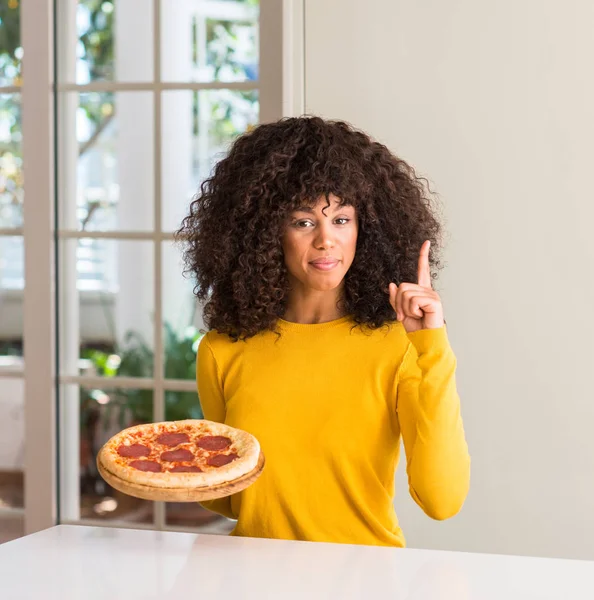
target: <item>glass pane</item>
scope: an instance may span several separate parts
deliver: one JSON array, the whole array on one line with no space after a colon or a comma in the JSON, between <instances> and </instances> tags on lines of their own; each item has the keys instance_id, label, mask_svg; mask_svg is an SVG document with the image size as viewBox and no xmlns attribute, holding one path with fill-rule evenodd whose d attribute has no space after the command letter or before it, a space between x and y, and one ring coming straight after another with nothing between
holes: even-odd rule
<instances>
[{"instance_id":1,"label":"glass pane","mask_svg":"<svg viewBox=\"0 0 594 600\"><path fill-rule=\"evenodd\" d=\"M9 369L12 373L23 369L22 359L14 359L11 364L7 364L0 357L0 512L5 508L22 508L24 504L24 480L23 476L25 444L24 436L25 432L24 423L24 378L11 378L2 376L2 371ZM0 530L3 523L0 517Z\"/></svg>"},{"instance_id":2,"label":"glass pane","mask_svg":"<svg viewBox=\"0 0 594 600\"><path fill-rule=\"evenodd\" d=\"M190 527L210 533L227 534L234 528L235 522L207 510L197 503L168 503L166 505L166 525L173 527ZM195 391L165 391L166 420L175 420L203 418L197 394Z\"/></svg>"},{"instance_id":3,"label":"glass pane","mask_svg":"<svg viewBox=\"0 0 594 600\"><path fill-rule=\"evenodd\" d=\"M153 421L153 390L146 390L113 388L106 380L106 386L95 388L66 385L62 387L61 452L61 471L60 494L63 519L91 519L126 521L150 524L153 520L153 503L126 495L114 489L103 480L96 467L96 458L100 449L107 440L126 427Z\"/></svg>"},{"instance_id":4,"label":"glass pane","mask_svg":"<svg viewBox=\"0 0 594 600\"><path fill-rule=\"evenodd\" d=\"M145 377L153 377L154 250L152 241L122 241L84 238L80 240L60 240L59 300L60 320L60 364L62 373L70 375Z\"/></svg>"},{"instance_id":5,"label":"glass pane","mask_svg":"<svg viewBox=\"0 0 594 600\"><path fill-rule=\"evenodd\" d=\"M0 236L0 366L12 371L22 369L21 360L23 352L22 336L23 328L23 307L24 263L23 238L19 236Z\"/></svg>"},{"instance_id":6,"label":"glass pane","mask_svg":"<svg viewBox=\"0 0 594 600\"><path fill-rule=\"evenodd\" d=\"M20 94L0 95L0 228L22 227L23 223L23 170L22 165L21 98Z\"/></svg>"},{"instance_id":7,"label":"glass pane","mask_svg":"<svg viewBox=\"0 0 594 600\"><path fill-rule=\"evenodd\" d=\"M183 267L179 248L172 243L162 243L162 261L163 265L162 282L162 302L163 310L165 369L165 379L195 379L196 357L197 348L201 335L198 331L204 327L202 320L202 310L193 293L193 281L182 276Z\"/></svg>"},{"instance_id":8,"label":"glass pane","mask_svg":"<svg viewBox=\"0 0 594 600\"><path fill-rule=\"evenodd\" d=\"M205 2L201 0L188 0L180 2L162 1L161 20L161 63L163 81L188 82L211 82L215 81L228 82L258 80L259 48L259 0L252 0L217 2Z\"/></svg>"},{"instance_id":9,"label":"glass pane","mask_svg":"<svg viewBox=\"0 0 594 600\"><path fill-rule=\"evenodd\" d=\"M0 4L0 86L16 86L21 85L21 61L23 54L23 50L21 46L20 29L20 0L4 0Z\"/></svg>"},{"instance_id":10,"label":"glass pane","mask_svg":"<svg viewBox=\"0 0 594 600\"><path fill-rule=\"evenodd\" d=\"M153 228L154 216L153 204L154 188L153 170L154 158L154 124L153 97L151 92L98 92L85 94L65 93L59 95L59 196L60 222L62 228L88 231L149 230Z\"/></svg>"},{"instance_id":11,"label":"glass pane","mask_svg":"<svg viewBox=\"0 0 594 600\"><path fill-rule=\"evenodd\" d=\"M258 91L242 92L223 89L217 90L164 92L162 100L162 217L164 231L173 231L178 229L189 205L201 182L209 176L215 163L224 156L234 138L257 124L259 113Z\"/></svg>"},{"instance_id":12,"label":"glass pane","mask_svg":"<svg viewBox=\"0 0 594 600\"><path fill-rule=\"evenodd\" d=\"M196 390L188 391L170 391L165 391L165 420L169 421L191 419L200 419L204 418L199 401L199 398Z\"/></svg>"},{"instance_id":13,"label":"glass pane","mask_svg":"<svg viewBox=\"0 0 594 600\"><path fill-rule=\"evenodd\" d=\"M97 81L147 82L153 80L153 43L154 35L153 2L146 0L58 0L56 22L58 28L57 39L61 60L58 66L58 75L61 82L84 84Z\"/></svg>"}]
</instances>

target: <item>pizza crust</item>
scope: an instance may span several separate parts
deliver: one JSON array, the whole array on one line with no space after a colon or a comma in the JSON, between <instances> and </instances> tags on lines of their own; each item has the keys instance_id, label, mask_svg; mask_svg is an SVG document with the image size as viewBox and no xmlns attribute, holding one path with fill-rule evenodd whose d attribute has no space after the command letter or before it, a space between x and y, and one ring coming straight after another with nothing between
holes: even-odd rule
<instances>
[{"instance_id":1,"label":"pizza crust","mask_svg":"<svg viewBox=\"0 0 594 600\"><path fill-rule=\"evenodd\" d=\"M256 469L261 450L258 440L248 432L219 423L206 420L189 420L138 425L126 429L112 437L99 451L97 461L104 469L122 481L159 488L192 489L219 485L227 483L246 475ZM139 459L155 460L163 452L175 448L160 445L155 441L161 433L188 433L191 442L179 444L175 449L192 448L193 452L205 458L212 455L237 453L238 459L220 467L213 467L201 463L202 473L145 472L128 465L130 459L121 458L117 451L121 444L128 445L136 443L143 444L143 434L146 434L145 443L152 450L150 455ZM205 435L224 436L232 440L232 444L223 451L209 451L196 448L196 440ZM158 460L163 467L167 464Z\"/></svg>"},{"instance_id":2,"label":"pizza crust","mask_svg":"<svg viewBox=\"0 0 594 600\"><path fill-rule=\"evenodd\" d=\"M214 486L194 488L165 488L153 487L124 481L104 469L98 460L97 465L101 475L109 485L123 493L135 497L152 501L179 502L201 502L226 497L241 492L255 482L262 473L265 463L265 458L261 451L257 467L251 472L231 482Z\"/></svg>"}]
</instances>

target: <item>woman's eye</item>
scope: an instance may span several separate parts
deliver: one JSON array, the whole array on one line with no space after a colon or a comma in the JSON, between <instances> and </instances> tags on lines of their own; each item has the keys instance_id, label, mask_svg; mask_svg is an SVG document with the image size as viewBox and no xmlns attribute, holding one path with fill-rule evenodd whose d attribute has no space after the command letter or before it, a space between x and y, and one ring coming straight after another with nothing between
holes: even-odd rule
<instances>
[{"instance_id":1,"label":"woman's eye","mask_svg":"<svg viewBox=\"0 0 594 600\"><path fill-rule=\"evenodd\" d=\"M303 221L299 221L295 223L295 226L298 228L305 228L300 226L308 223L311 223L311 221L307 220ZM347 218L339 218L335 220L338 221L342 221L346 222L344 224L348 223L351 220Z\"/></svg>"}]
</instances>

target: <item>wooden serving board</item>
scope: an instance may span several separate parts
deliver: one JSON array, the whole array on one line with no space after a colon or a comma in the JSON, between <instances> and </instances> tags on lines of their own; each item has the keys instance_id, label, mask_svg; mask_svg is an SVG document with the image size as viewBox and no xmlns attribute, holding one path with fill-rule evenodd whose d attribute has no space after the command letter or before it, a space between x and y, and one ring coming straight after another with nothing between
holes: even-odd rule
<instances>
[{"instance_id":1,"label":"wooden serving board","mask_svg":"<svg viewBox=\"0 0 594 600\"><path fill-rule=\"evenodd\" d=\"M261 451L256 469L243 476L228 483L208 487L184 488L168 488L154 487L125 481L105 469L98 459L97 466L100 474L107 483L124 494L143 499L157 501L182 502L197 502L230 496L247 488L259 477L264 467L265 461L264 455Z\"/></svg>"}]
</instances>

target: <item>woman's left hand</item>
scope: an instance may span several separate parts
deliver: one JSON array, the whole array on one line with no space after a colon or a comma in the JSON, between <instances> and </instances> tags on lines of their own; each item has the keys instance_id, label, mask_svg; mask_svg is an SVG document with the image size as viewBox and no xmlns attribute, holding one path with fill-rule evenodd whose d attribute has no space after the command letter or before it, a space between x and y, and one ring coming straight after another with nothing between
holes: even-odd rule
<instances>
[{"instance_id":1,"label":"woman's left hand","mask_svg":"<svg viewBox=\"0 0 594 600\"><path fill-rule=\"evenodd\" d=\"M430 241L426 240L421 248L418 265L418 284L408 283L401 283L399 287L394 283L389 283L389 295L390 303L395 311L398 319L403 325L407 333L425 329L434 329L441 328L444 324L443 307L439 295L432 289L429 262L429 255Z\"/></svg>"}]
</instances>

